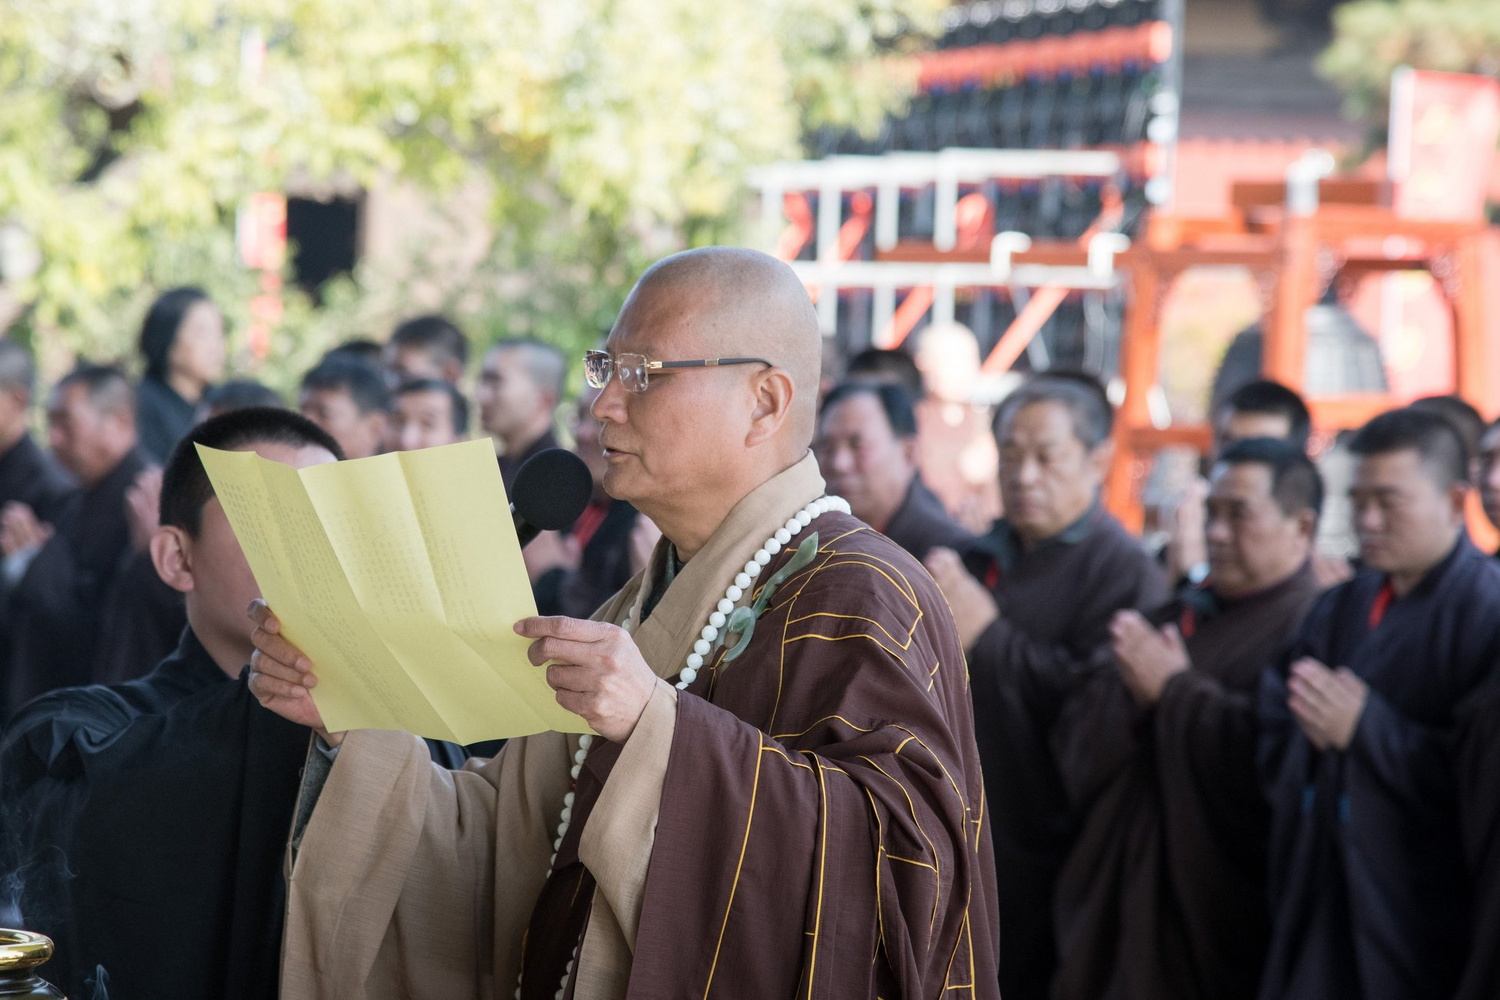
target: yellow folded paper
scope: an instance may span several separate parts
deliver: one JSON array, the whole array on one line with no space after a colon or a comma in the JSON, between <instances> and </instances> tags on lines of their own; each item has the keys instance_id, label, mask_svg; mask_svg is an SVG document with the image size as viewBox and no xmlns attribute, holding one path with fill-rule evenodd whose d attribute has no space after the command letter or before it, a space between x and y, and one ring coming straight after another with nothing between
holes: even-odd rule
<instances>
[{"instance_id":1,"label":"yellow folded paper","mask_svg":"<svg viewBox=\"0 0 1500 1000\"><path fill-rule=\"evenodd\" d=\"M265 599L281 621L285 636L309 655L320 681L312 696L329 730L392 729L464 744L554 730L578 734L589 730L581 718L558 705L542 671L525 657L529 642L513 632L514 622L537 613L493 450L487 439L295 470L252 453L197 449Z\"/></svg>"}]
</instances>

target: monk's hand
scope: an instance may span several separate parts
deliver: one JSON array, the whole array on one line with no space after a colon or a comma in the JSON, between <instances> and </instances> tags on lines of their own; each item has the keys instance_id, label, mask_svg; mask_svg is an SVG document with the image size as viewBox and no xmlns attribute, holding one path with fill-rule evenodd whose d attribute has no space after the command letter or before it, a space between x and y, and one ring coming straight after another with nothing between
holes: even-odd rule
<instances>
[{"instance_id":1,"label":"monk's hand","mask_svg":"<svg viewBox=\"0 0 1500 1000\"><path fill-rule=\"evenodd\" d=\"M1205 511L1208 488L1207 481L1195 477L1184 492L1169 523L1169 538L1167 546L1167 570L1170 579L1176 580L1186 576L1193 568L1207 561Z\"/></svg>"},{"instance_id":2,"label":"monk's hand","mask_svg":"<svg viewBox=\"0 0 1500 1000\"><path fill-rule=\"evenodd\" d=\"M924 561L925 566L939 587L948 603L964 650L969 651L988 627L1000 617L998 605L987 589L967 571L957 553L950 549L939 547L931 550Z\"/></svg>"},{"instance_id":3,"label":"monk's hand","mask_svg":"<svg viewBox=\"0 0 1500 1000\"><path fill-rule=\"evenodd\" d=\"M1126 610L1116 613L1110 627L1111 641L1121 678L1137 703L1146 708L1158 702L1167 683L1173 676L1188 669L1190 660L1178 630L1170 625L1162 630L1155 629L1137 611Z\"/></svg>"},{"instance_id":4,"label":"monk's hand","mask_svg":"<svg viewBox=\"0 0 1500 1000\"><path fill-rule=\"evenodd\" d=\"M0 550L7 557L21 553L38 551L52 536L53 530L51 526L40 521L30 506L19 502L10 502L0 513Z\"/></svg>"},{"instance_id":5,"label":"monk's hand","mask_svg":"<svg viewBox=\"0 0 1500 1000\"><path fill-rule=\"evenodd\" d=\"M309 691L317 682L311 663L301 651L280 634L280 622L263 601L258 599L251 603L247 613L256 626L250 638L255 648L250 665L249 688L263 706L294 723L314 729L329 746L336 746L342 741L343 733L329 734Z\"/></svg>"},{"instance_id":6,"label":"monk's hand","mask_svg":"<svg viewBox=\"0 0 1500 1000\"><path fill-rule=\"evenodd\" d=\"M528 655L533 665L546 666L546 678L561 706L582 717L596 733L614 742L623 744L634 730L658 682L627 631L608 623L562 617L531 617L515 623L516 633L533 640Z\"/></svg>"},{"instance_id":7,"label":"monk's hand","mask_svg":"<svg viewBox=\"0 0 1500 1000\"><path fill-rule=\"evenodd\" d=\"M133 550L138 553L146 552L152 537L159 525L159 512L163 473L160 468L152 467L142 471L127 490L125 496L125 510L130 542Z\"/></svg>"},{"instance_id":8,"label":"monk's hand","mask_svg":"<svg viewBox=\"0 0 1500 1000\"><path fill-rule=\"evenodd\" d=\"M1345 751L1350 744L1368 697L1368 686L1344 666L1332 671L1314 658L1301 658L1293 664L1288 682L1290 710L1309 740L1320 750Z\"/></svg>"}]
</instances>

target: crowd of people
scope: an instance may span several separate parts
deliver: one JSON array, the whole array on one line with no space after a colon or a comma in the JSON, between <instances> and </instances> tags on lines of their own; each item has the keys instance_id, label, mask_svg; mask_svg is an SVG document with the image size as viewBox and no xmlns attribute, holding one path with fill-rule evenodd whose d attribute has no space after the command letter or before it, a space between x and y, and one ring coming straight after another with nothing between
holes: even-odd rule
<instances>
[{"instance_id":1,"label":"crowd of people","mask_svg":"<svg viewBox=\"0 0 1500 1000\"><path fill-rule=\"evenodd\" d=\"M1114 412L1099 381L1074 371L1030 374L992 408L972 400L978 358L960 329L929 329L912 352L883 349L801 365L788 337L815 322L769 264L725 254L668 260L643 278L565 420L575 364L546 342L506 339L488 347L471 382L469 338L436 314L404 321L384 340L336 347L303 377L295 409L255 382L226 381L223 324L211 300L193 288L162 295L141 326L142 377L85 362L49 390L46 451L30 437L35 375L25 350L0 340L0 548L4 552L0 766L0 914L58 939L51 977L77 997L108 981L117 998L336 996L324 983L352 975L373 995L511 995L502 975L576 996L649 995L690 982L707 996L729 927L744 937L719 988L802 988L775 963L797 966L810 995L997 995L1010 1000L1481 999L1500 995L1500 798L1490 780L1500 747L1500 562L1468 540L1473 496L1500 528L1500 426L1448 396L1380 414L1350 436L1353 553L1318 551L1326 485L1310 453L1310 413L1295 391L1265 380L1240 386L1212 416L1213 444L1155 552L1103 508ZM472 411L508 486L526 459L567 440L594 473L596 494L571 531L541 535L523 554L540 615L618 623L642 651L668 649L682 680L649 696L627 726L582 712L604 739L625 748L598 771L589 743L549 734L499 748L338 739L297 694L309 671L262 606L256 633L244 614L257 592L193 445L252 451L297 466L449 444L470 437ZM792 521L777 513L754 573L729 588L706 574L727 524L758 534L779 492L809 492L818 478L850 508L808 505L821 549L793 559ZM647 353L671 348L757 387L727 432L704 408L737 406L733 393L701 397L672 424ZM548 795L566 804L554 844L548 819L526 879L507 884L501 844L531 836L528 809ZM781 830L745 827L709 856L649 849L704 838L756 806L758 791ZM711 966L676 954L663 920L718 939ZM696 711L680 692L696 693L751 724L753 768L742 760L744 734ZM798 562L846 581L771 601ZM672 324L715 295L729 304L690 336ZM647 843L614 853L576 829L591 812L608 835ZM700 625L681 652L645 621ZM529 924L573 934L505 954ZM744 646L772 683L723 671ZM827 975L862 977L857 988L813 978L826 919ZM741 483L705 529L686 514ZM624 788L651 801L645 814L617 820ZM736 625L736 606L759 593L760 627ZM858 795L827 791L828 770L857 783ZM548 653L578 637L533 629ZM733 449L694 446L712 433L737 435ZM335 890L308 881L320 867L339 869ZM372 849L357 838L384 824L394 831ZM563 772L544 774L535 761L555 752ZM796 768L818 773L810 798ZM249 663L272 678L245 686Z\"/></svg>"}]
</instances>

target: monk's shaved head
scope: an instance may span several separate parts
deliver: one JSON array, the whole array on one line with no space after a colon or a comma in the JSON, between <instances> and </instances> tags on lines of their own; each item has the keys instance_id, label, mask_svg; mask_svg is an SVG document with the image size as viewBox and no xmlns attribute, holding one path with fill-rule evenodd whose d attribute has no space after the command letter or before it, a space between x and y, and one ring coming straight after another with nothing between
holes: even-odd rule
<instances>
[{"instance_id":1,"label":"monk's shaved head","mask_svg":"<svg viewBox=\"0 0 1500 1000\"><path fill-rule=\"evenodd\" d=\"M789 373L796 389L788 440L800 451L809 447L815 430L817 389L821 371L822 339L813 303L799 278L786 263L759 251L732 247L708 247L681 252L659 261L642 275L624 308L648 297L656 307L686 319L705 357L761 357Z\"/></svg>"},{"instance_id":2,"label":"monk's shaved head","mask_svg":"<svg viewBox=\"0 0 1500 1000\"><path fill-rule=\"evenodd\" d=\"M776 475L807 459L815 428L822 345L815 312L805 289L788 265L757 251L719 247L686 251L661 260L642 276L623 306L604 348L617 363L672 362L755 359L730 365L677 365L644 369L627 384L612 376L594 403L606 468L602 486L613 496L630 501L659 527L685 557L697 550L739 500Z\"/></svg>"}]
</instances>

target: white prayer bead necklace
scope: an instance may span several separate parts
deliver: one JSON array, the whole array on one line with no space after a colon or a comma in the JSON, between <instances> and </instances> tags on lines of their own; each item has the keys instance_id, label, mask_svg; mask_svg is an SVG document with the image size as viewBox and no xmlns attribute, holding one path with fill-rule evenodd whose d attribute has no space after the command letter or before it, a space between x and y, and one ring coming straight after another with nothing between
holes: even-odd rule
<instances>
[{"instance_id":1,"label":"white prayer bead necklace","mask_svg":"<svg viewBox=\"0 0 1500 1000\"><path fill-rule=\"evenodd\" d=\"M807 504L771 535L735 577L711 613L681 671L675 688L684 691L693 683L739 601L752 589L752 585L763 569L785 546L817 517L830 511L851 514L850 505L840 496L823 496ZM559 850L570 825L577 781L594 739L592 733L579 736L579 747L573 756L570 789L565 795L547 872L550 877ZM556 998L563 1000L580 948L575 944L573 955L567 963ZM621 626L632 632L632 621L628 617ZM520 1000L522 989L518 982L515 997Z\"/></svg>"}]
</instances>

